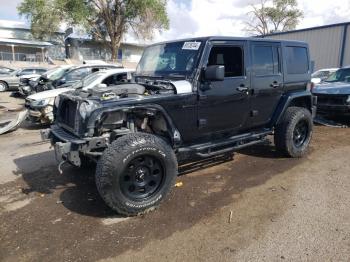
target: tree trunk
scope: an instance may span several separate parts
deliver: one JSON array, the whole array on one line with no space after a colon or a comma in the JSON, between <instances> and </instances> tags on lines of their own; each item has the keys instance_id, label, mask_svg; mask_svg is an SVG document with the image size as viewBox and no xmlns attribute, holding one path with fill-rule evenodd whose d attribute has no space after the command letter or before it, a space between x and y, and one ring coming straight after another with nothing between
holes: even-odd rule
<instances>
[{"instance_id":1,"label":"tree trunk","mask_svg":"<svg viewBox=\"0 0 350 262\"><path fill-rule=\"evenodd\" d=\"M118 57L118 52L120 45L120 43L115 43L113 40L110 45L111 53L111 57L112 61L117 61Z\"/></svg>"},{"instance_id":2,"label":"tree trunk","mask_svg":"<svg viewBox=\"0 0 350 262\"><path fill-rule=\"evenodd\" d=\"M117 48L116 50L115 46L112 45L111 48L111 57L112 61L115 61L117 58Z\"/></svg>"}]
</instances>

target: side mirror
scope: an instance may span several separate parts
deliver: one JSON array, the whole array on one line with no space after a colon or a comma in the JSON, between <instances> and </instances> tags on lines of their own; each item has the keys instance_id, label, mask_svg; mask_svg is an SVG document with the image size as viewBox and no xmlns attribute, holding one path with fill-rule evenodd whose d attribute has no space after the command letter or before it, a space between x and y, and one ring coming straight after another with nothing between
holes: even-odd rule
<instances>
[{"instance_id":1,"label":"side mirror","mask_svg":"<svg viewBox=\"0 0 350 262\"><path fill-rule=\"evenodd\" d=\"M225 76L225 66L221 65L211 65L207 67L204 72L204 76L205 80L214 81L223 81Z\"/></svg>"},{"instance_id":2,"label":"side mirror","mask_svg":"<svg viewBox=\"0 0 350 262\"><path fill-rule=\"evenodd\" d=\"M107 85L103 83L98 84L96 87L99 88L107 88Z\"/></svg>"}]
</instances>

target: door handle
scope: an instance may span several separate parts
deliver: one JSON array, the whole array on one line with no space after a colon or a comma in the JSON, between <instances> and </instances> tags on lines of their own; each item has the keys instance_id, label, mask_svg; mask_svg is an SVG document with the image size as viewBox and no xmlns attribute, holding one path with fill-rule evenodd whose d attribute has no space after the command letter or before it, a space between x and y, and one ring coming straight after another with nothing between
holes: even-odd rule
<instances>
[{"instance_id":1,"label":"door handle","mask_svg":"<svg viewBox=\"0 0 350 262\"><path fill-rule=\"evenodd\" d=\"M279 83L276 81L275 81L270 85L272 88L276 88L280 87L280 83Z\"/></svg>"},{"instance_id":2,"label":"door handle","mask_svg":"<svg viewBox=\"0 0 350 262\"><path fill-rule=\"evenodd\" d=\"M247 92L248 91L248 87L247 87L243 84L240 85L240 86L236 88L237 91L242 92Z\"/></svg>"}]
</instances>

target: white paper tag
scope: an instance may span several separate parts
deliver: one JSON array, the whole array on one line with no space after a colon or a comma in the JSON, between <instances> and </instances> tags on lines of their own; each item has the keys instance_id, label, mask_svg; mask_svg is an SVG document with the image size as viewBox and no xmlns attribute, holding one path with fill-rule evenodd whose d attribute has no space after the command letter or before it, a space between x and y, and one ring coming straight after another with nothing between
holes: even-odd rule
<instances>
[{"instance_id":1,"label":"white paper tag","mask_svg":"<svg viewBox=\"0 0 350 262\"><path fill-rule=\"evenodd\" d=\"M182 48L184 50L198 50L201 44L201 42L185 42Z\"/></svg>"}]
</instances>

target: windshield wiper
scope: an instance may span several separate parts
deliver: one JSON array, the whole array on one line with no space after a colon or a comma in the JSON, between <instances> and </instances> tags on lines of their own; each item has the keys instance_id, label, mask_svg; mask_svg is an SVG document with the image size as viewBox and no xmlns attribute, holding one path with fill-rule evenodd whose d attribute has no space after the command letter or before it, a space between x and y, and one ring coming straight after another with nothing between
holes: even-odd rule
<instances>
[{"instance_id":1,"label":"windshield wiper","mask_svg":"<svg viewBox=\"0 0 350 262\"><path fill-rule=\"evenodd\" d=\"M176 73L170 73L172 74L168 74L167 76L175 78L185 78L186 80L187 76L182 74Z\"/></svg>"}]
</instances>

